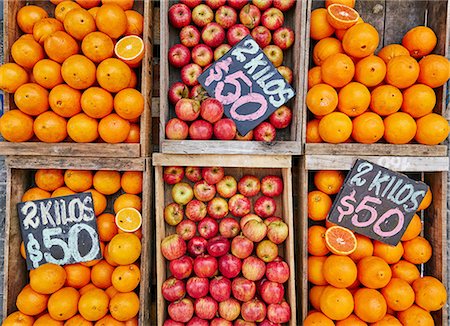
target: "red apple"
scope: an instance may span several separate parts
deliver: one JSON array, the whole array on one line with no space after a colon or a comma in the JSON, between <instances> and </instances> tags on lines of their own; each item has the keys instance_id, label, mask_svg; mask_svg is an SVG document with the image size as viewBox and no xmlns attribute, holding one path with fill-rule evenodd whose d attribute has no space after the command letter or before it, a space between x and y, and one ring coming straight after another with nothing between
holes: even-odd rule
<instances>
[{"instance_id":1,"label":"red apple","mask_svg":"<svg viewBox=\"0 0 450 326\"><path fill-rule=\"evenodd\" d=\"M221 219L227 215L228 213L228 204L226 200L220 197L216 197L207 203L207 211L209 215L213 218L217 219Z\"/></svg>"},{"instance_id":2,"label":"red apple","mask_svg":"<svg viewBox=\"0 0 450 326\"><path fill-rule=\"evenodd\" d=\"M183 98L188 98L189 94L189 90L187 86L180 82L177 82L172 84L169 90L168 96L170 103L174 105L180 100Z\"/></svg>"},{"instance_id":3,"label":"red apple","mask_svg":"<svg viewBox=\"0 0 450 326\"><path fill-rule=\"evenodd\" d=\"M239 222L241 230L243 228L247 222L252 221L250 220L255 220L259 222L263 222L262 218L255 214L251 214L253 213L249 214L248 214L241 218Z\"/></svg>"},{"instance_id":4,"label":"red apple","mask_svg":"<svg viewBox=\"0 0 450 326\"><path fill-rule=\"evenodd\" d=\"M225 36L225 31L223 27L217 23L213 22L209 22L203 29L201 35L201 37L204 43L209 46L213 48L215 48L224 43L226 35ZM211 54L211 59L212 57L212 52Z\"/></svg>"},{"instance_id":5,"label":"red apple","mask_svg":"<svg viewBox=\"0 0 450 326\"><path fill-rule=\"evenodd\" d=\"M267 308L267 316L268 318L271 322L283 324L284 323L288 323L291 318L291 310L289 304L285 301L284 301L280 304L270 304Z\"/></svg>"},{"instance_id":6,"label":"red apple","mask_svg":"<svg viewBox=\"0 0 450 326\"><path fill-rule=\"evenodd\" d=\"M240 235L233 238L231 245L231 251L234 256L241 259L244 259L251 255L252 251L253 253L254 243L243 235Z\"/></svg>"},{"instance_id":7,"label":"red apple","mask_svg":"<svg viewBox=\"0 0 450 326\"><path fill-rule=\"evenodd\" d=\"M191 48L195 46L200 43L201 35L199 31L196 26L191 25L187 25L189 26L186 26L181 29L179 37L180 37L181 44L189 48Z\"/></svg>"},{"instance_id":8,"label":"red apple","mask_svg":"<svg viewBox=\"0 0 450 326\"><path fill-rule=\"evenodd\" d=\"M191 300L187 298L184 298L180 300L175 302L170 303L168 307L168 313L171 319L175 320L174 321L186 323L187 322L191 319L194 313L194 308L193 304Z\"/></svg>"},{"instance_id":9,"label":"red apple","mask_svg":"<svg viewBox=\"0 0 450 326\"><path fill-rule=\"evenodd\" d=\"M179 2L184 4L188 6L190 8L194 8L198 5L202 3L202 0L180 0Z\"/></svg>"},{"instance_id":10,"label":"red apple","mask_svg":"<svg viewBox=\"0 0 450 326\"><path fill-rule=\"evenodd\" d=\"M294 3L295 5L295 0L274 0L273 3L274 7L282 11L286 11L293 7Z\"/></svg>"},{"instance_id":11,"label":"red apple","mask_svg":"<svg viewBox=\"0 0 450 326\"><path fill-rule=\"evenodd\" d=\"M176 203L170 203L165 207L164 212L164 218L166 222L170 225L175 226L179 224L183 219L184 215L184 212L182 206Z\"/></svg>"},{"instance_id":12,"label":"red apple","mask_svg":"<svg viewBox=\"0 0 450 326\"><path fill-rule=\"evenodd\" d=\"M218 305L216 301L212 298L208 296L207 296L200 298L196 299L194 305L195 313L198 317L202 319L209 320L214 318L216 314L218 309Z\"/></svg>"},{"instance_id":13,"label":"red apple","mask_svg":"<svg viewBox=\"0 0 450 326\"><path fill-rule=\"evenodd\" d=\"M260 300L256 298L254 299L243 303L241 309L241 314L244 320L254 322L260 322L264 320L266 316L266 312L267 313L265 304Z\"/></svg>"},{"instance_id":14,"label":"red apple","mask_svg":"<svg viewBox=\"0 0 450 326\"><path fill-rule=\"evenodd\" d=\"M292 110L286 106L284 105L283 105L270 115L269 120L272 125L276 128L278 129L282 129L287 127L290 125L292 118Z\"/></svg>"},{"instance_id":15,"label":"red apple","mask_svg":"<svg viewBox=\"0 0 450 326\"><path fill-rule=\"evenodd\" d=\"M210 322L210 326L233 326L232 322L230 321L228 321L222 318L215 318Z\"/></svg>"},{"instance_id":16,"label":"red apple","mask_svg":"<svg viewBox=\"0 0 450 326\"><path fill-rule=\"evenodd\" d=\"M168 122L165 128L166 135L168 139L175 140L183 140L187 138L188 134L188 125L183 121L177 118L173 118L168 121Z\"/></svg>"},{"instance_id":17,"label":"red apple","mask_svg":"<svg viewBox=\"0 0 450 326\"><path fill-rule=\"evenodd\" d=\"M204 180L200 180L194 184L194 194L197 199L204 202L210 201L215 196L216 192L216 190L215 185L211 184Z\"/></svg>"},{"instance_id":18,"label":"red apple","mask_svg":"<svg viewBox=\"0 0 450 326\"><path fill-rule=\"evenodd\" d=\"M241 10L239 16L240 22L245 26L250 29L252 29L260 24L261 17L261 13L259 9L255 6L251 4L246 4Z\"/></svg>"},{"instance_id":19,"label":"red apple","mask_svg":"<svg viewBox=\"0 0 450 326\"><path fill-rule=\"evenodd\" d=\"M183 240L187 241L191 239L195 236L196 230L196 225L193 221L187 220L183 220L177 225L176 229L176 233L180 235L181 236Z\"/></svg>"},{"instance_id":20,"label":"red apple","mask_svg":"<svg viewBox=\"0 0 450 326\"><path fill-rule=\"evenodd\" d=\"M224 55L231 49L231 46L228 44L220 44L214 51L214 60L216 61L218 60Z\"/></svg>"},{"instance_id":21,"label":"red apple","mask_svg":"<svg viewBox=\"0 0 450 326\"><path fill-rule=\"evenodd\" d=\"M214 257L220 257L224 255L229 252L230 246L230 241L226 238L222 236L216 236L208 241L207 248L208 254Z\"/></svg>"},{"instance_id":22,"label":"red apple","mask_svg":"<svg viewBox=\"0 0 450 326\"><path fill-rule=\"evenodd\" d=\"M203 220L198 223L198 231L201 236L206 239L210 239L216 236L218 232L219 227L218 222L214 219L210 217L205 217Z\"/></svg>"},{"instance_id":23,"label":"red apple","mask_svg":"<svg viewBox=\"0 0 450 326\"><path fill-rule=\"evenodd\" d=\"M208 6L204 4L200 4L194 8L192 12L192 21L199 27L203 27L207 25L208 23L212 22L214 18L214 14L211 8Z\"/></svg>"},{"instance_id":24,"label":"red apple","mask_svg":"<svg viewBox=\"0 0 450 326\"><path fill-rule=\"evenodd\" d=\"M261 279L262 279L265 274L266 268L265 263L257 257L255 256L250 256L243 260L242 265L242 275L246 278L252 281L257 281Z\"/></svg>"},{"instance_id":25,"label":"red apple","mask_svg":"<svg viewBox=\"0 0 450 326\"><path fill-rule=\"evenodd\" d=\"M213 126L209 122L200 119L193 122L192 123L189 128L189 135L190 139L195 140L208 140L212 138L213 132Z\"/></svg>"},{"instance_id":26,"label":"red apple","mask_svg":"<svg viewBox=\"0 0 450 326\"><path fill-rule=\"evenodd\" d=\"M218 8L215 14L215 18L216 22L224 28L226 29L230 28L236 24L237 20L237 14L236 10L231 7L225 5Z\"/></svg>"},{"instance_id":27,"label":"red apple","mask_svg":"<svg viewBox=\"0 0 450 326\"><path fill-rule=\"evenodd\" d=\"M198 298L203 297L207 295L209 290L209 282L208 278L197 277L195 276L190 278L189 279L186 284L186 289L189 296L195 299Z\"/></svg>"},{"instance_id":28,"label":"red apple","mask_svg":"<svg viewBox=\"0 0 450 326\"><path fill-rule=\"evenodd\" d=\"M258 325L254 322L251 322L243 320L244 319L238 318L240 319L236 319L233 325L234 326L256 326Z\"/></svg>"},{"instance_id":29,"label":"red apple","mask_svg":"<svg viewBox=\"0 0 450 326\"><path fill-rule=\"evenodd\" d=\"M244 225L242 229L243 234L250 240L254 242L260 242L266 236L267 232L267 227L264 223L263 221L251 220Z\"/></svg>"},{"instance_id":30,"label":"red apple","mask_svg":"<svg viewBox=\"0 0 450 326\"><path fill-rule=\"evenodd\" d=\"M213 60L213 52L211 48L207 45L203 44L198 44L193 48L191 53L193 62L197 64L202 67L204 67L210 64Z\"/></svg>"},{"instance_id":31,"label":"red apple","mask_svg":"<svg viewBox=\"0 0 450 326\"><path fill-rule=\"evenodd\" d=\"M234 121L230 119L226 118L223 118L214 123L214 135L217 139L222 140L230 140L234 139L236 132L236 125Z\"/></svg>"},{"instance_id":32,"label":"red apple","mask_svg":"<svg viewBox=\"0 0 450 326\"><path fill-rule=\"evenodd\" d=\"M202 176L203 178L208 184L213 185L217 184L224 176L224 169L221 167L206 167L202 168Z\"/></svg>"},{"instance_id":33,"label":"red apple","mask_svg":"<svg viewBox=\"0 0 450 326\"><path fill-rule=\"evenodd\" d=\"M261 323L260 322L258 326L283 326L279 323L273 323L266 318L267 319L264 319Z\"/></svg>"},{"instance_id":34,"label":"red apple","mask_svg":"<svg viewBox=\"0 0 450 326\"><path fill-rule=\"evenodd\" d=\"M185 255L177 259L170 261L169 267L170 271L175 278L179 279L183 279L187 278L191 275L193 268L193 259L190 257Z\"/></svg>"},{"instance_id":35,"label":"red apple","mask_svg":"<svg viewBox=\"0 0 450 326\"><path fill-rule=\"evenodd\" d=\"M163 326L183 326L186 324L179 322L177 322L169 318L165 320Z\"/></svg>"},{"instance_id":36,"label":"red apple","mask_svg":"<svg viewBox=\"0 0 450 326\"><path fill-rule=\"evenodd\" d=\"M254 210L257 215L263 218L267 218L268 217L273 216L276 211L276 201L271 197L265 196L261 196L255 201L254 206Z\"/></svg>"},{"instance_id":37,"label":"red apple","mask_svg":"<svg viewBox=\"0 0 450 326\"><path fill-rule=\"evenodd\" d=\"M266 281L261 285L260 292L261 297L266 304L268 304L281 303L284 297L284 287L282 284L274 282L268 281Z\"/></svg>"},{"instance_id":38,"label":"red apple","mask_svg":"<svg viewBox=\"0 0 450 326\"><path fill-rule=\"evenodd\" d=\"M202 73L203 72L202 68L198 65L194 63L192 63L185 65L181 70L181 78L184 83L189 86L194 86L198 84L198 78Z\"/></svg>"},{"instance_id":39,"label":"red apple","mask_svg":"<svg viewBox=\"0 0 450 326\"><path fill-rule=\"evenodd\" d=\"M216 258L212 256L208 255L200 255L202 256L197 256L194 260L194 273L199 277L204 277L208 278L214 276L218 271L218 262Z\"/></svg>"},{"instance_id":40,"label":"red apple","mask_svg":"<svg viewBox=\"0 0 450 326\"><path fill-rule=\"evenodd\" d=\"M210 282L209 287L209 291L212 298L218 302L221 302L226 300L230 298L231 294L231 282L229 279L222 276L220 276L213 278Z\"/></svg>"},{"instance_id":41,"label":"red apple","mask_svg":"<svg viewBox=\"0 0 450 326\"><path fill-rule=\"evenodd\" d=\"M226 0L206 0L205 2L211 9L215 10L222 6L226 4Z\"/></svg>"},{"instance_id":42,"label":"red apple","mask_svg":"<svg viewBox=\"0 0 450 326\"><path fill-rule=\"evenodd\" d=\"M281 48L282 50L286 50L290 48L293 44L295 39L294 31L291 29L287 27L280 27L274 32L273 37L274 44Z\"/></svg>"},{"instance_id":43,"label":"red apple","mask_svg":"<svg viewBox=\"0 0 450 326\"><path fill-rule=\"evenodd\" d=\"M175 184L172 188L171 192L173 200L177 203L181 205L186 205L193 198L194 194L191 186L187 183L183 182L180 182Z\"/></svg>"},{"instance_id":44,"label":"red apple","mask_svg":"<svg viewBox=\"0 0 450 326\"><path fill-rule=\"evenodd\" d=\"M270 8L263 12L261 19L261 23L270 30L276 30L281 27L284 23L284 17L283 12L276 8Z\"/></svg>"},{"instance_id":45,"label":"red apple","mask_svg":"<svg viewBox=\"0 0 450 326\"><path fill-rule=\"evenodd\" d=\"M188 25L191 21L191 11L187 5L180 3L176 4L175 4L170 7L168 13L169 21L172 26L176 28L181 28Z\"/></svg>"},{"instance_id":46,"label":"red apple","mask_svg":"<svg viewBox=\"0 0 450 326\"><path fill-rule=\"evenodd\" d=\"M252 175L245 175L239 180L238 185L238 191L243 195L247 197L252 197L258 194L260 190L260 185L261 187L260 181L256 176Z\"/></svg>"},{"instance_id":47,"label":"red apple","mask_svg":"<svg viewBox=\"0 0 450 326\"><path fill-rule=\"evenodd\" d=\"M163 179L167 184L171 185L175 184L179 182L183 179L184 175L184 170L182 167L176 166L168 166L170 167L165 167L163 173Z\"/></svg>"},{"instance_id":48,"label":"red apple","mask_svg":"<svg viewBox=\"0 0 450 326\"><path fill-rule=\"evenodd\" d=\"M243 277L236 277L232 282L232 292L234 297L238 300L244 302L248 301L254 298L256 291L256 286L254 282L247 279Z\"/></svg>"},{"instance_id":49,"label":"red apple","mask_svg":"<svg viewBox=\"0 0 450 326\"><path fill-rule=\"evenodd\" d=\"M240 304L237 300L233 298L230 298L226 300L219 303L219 316L228 321L233 321L240 316Z\"/></svg>"},{"instance_id":50,"label":"red apple","mask_svg":"<svg viewBox=\"0 0 450 326\"><path fill-rule=\"evenodd\" d=\"M251 207L251 203L249 199L243 195L241 194L236 194L229 199L228 203L229 209L232 215L236 217L240 217L244 216L250 212Z\"/></svg>"},{"instance_id":51,"label":"red apple","mask_svg":"<svg viewBox=\"0 0 450 326\"><path fill-rule=\"evenodd\" d=\"M185 254L186 252L186 244L184 240L177 234L173 234L168 236L162 240L161 245L161 251L164 257L168 260L173 260L179 258Z\"/></svg>"},{"instance_id":52,"label":"red apple","mask_svg":"<svg viewBox=\"0 0 450 326\"><path fill-rule=\"evenodd\" d=\"M281 195L283 191L283 181L280 177L272 175L269 175L264 177L261 181L261 190L262 192L265 196L274 197Z\"/></svg>"},{"instance_id":53,"label":"red apple","mask_svg":"<svg viewBox=\"0 0 450 326\"><path fill-rule=\"evenodd\" d=\"M186 290L184 282L173 277L171 277L164 281L162 285L161 290L163 296L167 301L172 302L179 300L185 296L186 292Z\"/></svg>"},{"instance_id":54,"label":"red apple","mask_svg":"<svg viewBox=\"0 0 450 326\"><path fill-rule=\"evenodd\" d=\"M269 217L265 219L264 218L264 223L268 226L271 224L269 223L281 221L283 220L279 217L275 216L270 216L272 217Z\"/></svg>"},{"instance_id":55,"label":"red apple","mask_svg":"<svg viewBox=\"0 0 450 326\"><path fill-rule=\"evenodd\" d=\"M258 141L271 142L275 140L276 136L276 131L275 127L268 122L262 122L261 124L257 126L254 130L254 139Z\"/></svg>"},{"instance_id":56,"label":"red apple","mask_svg":"<svg viewBox=\"0 0 450 326\"><path fill-rule=\"evenodd\" d=\"M209 324L208 320L202 319L196 316L195 316L185 325L188 326L209 326Z\"/></svg>"},{"instance_id":57,"label":"red apple","mask_svg":"<svg viewBox=\"0 0 450 326\"><path fill-rule=\"evenodd\" d=\"M227 37L228 43L232 46L233 46L238 43L246 36L250 34L250 33L249 29L242 24L236 24L229 28L227 32Z\"/></svg>"},{"instance_id":58,"label":"red apple","mask_svg":"<svg viewBox=\"0 0 450 326\"><path fill-rule=\"evenodd\" d=\"M225 218L220 221L219 226L219 233L223 236L227 238L233 238L238 235L240 231L240 227L238 222L235 219L231 218Z\"/></svg>"},{"instance_id":59,"label":"red apple","mask_svg":"<svg viewBox=\"0 0 450 326\"><path fill-rule=\"evenodd\" d=\"M293 80L293 73L291 69L289 67L285 66L281 66L277 67L277 70L282 76L286 81L288 84L292 84Z\"/></svg>"},{"instance_id":60,"label":"red apple","mask_svg":"<svg viewBox=\"0 0 450 326\"><path fill-rule=\"evenodd\" d=\"M224 176L216 185L216 189L218 194L224 198L229 198L236 194L237 190L237 183L236 179L232 176L228 175L229 176Z\"/></svg>"},{"instance_id":61,"label":"red apple","mask_svg":"<svg viewBox=\"0 0 450 326\"><path fill-rule=\"evenodd\" d=\"M262 12L263 11L271 7L272 5L273 0L252 0L253 5L254 5L259 8Z\"/></svg>"},{"instance_id":62,"label":"red apple","mask_svg":"<svg viewBox=\"0 0 450 326\"><path fill-rule=\"evenodd\" d=\"M263 48L267 46L271 43L272 37L271 33L269 29L263 26L257 26L252 30L251 35L255 40L261 48Z\"/></svg>"},{"instance_id":63,"label":"red apple","mask_svg":"<svg viewBox=\"0 0 450 326\"><path fill-rule=\"evenodd\" d=\"M199 167L188 166L185 170L185 175L188 180L195 183L196 182L200 181L202 179L201 174L201 168Z\"/></svg>"},{"instance_id":64,"label":"red apple","mask_svg":"<svg viewBox=\"0 0 450 326\"><path fill-rule=\"evenodd\" d=\"M201 107L200 114L202 118L209 122L213 124L221 119L224 111L223 106L218 100L212 98L208 98L201 103Z\"/></svg>"},{"instance_id":65,"label":"red apple","mask_svg":"<svg viewBox=\"0 0 450 326\"><path fill-rule=\"evenodd\" d=\"M200 114L200 103L197 101L191 99L185 98L183 98L178 101L175 107L175 112L178 118L184 121L193 121L197 119Z\"/></svg>"},{"instance_id":66,"label":"red apple","mask_svg":"<svg viewBox=\"0 0 450 326\"><path fill-rule=\"evenodd\" d=\"M243 141L249 141L253 140L253 130L252 130L247 133L247 134L243 136L237 131L235 137L236 140Z\"/></svg>"},{"instance_id":67,"label":"red apple","mask_svg":"<svg viewBox=\"0 0 450 326\"><path fill-rule=\"evenodd\" d=\"M265 262L268 263L276 259L278 255L278 246L269 240L264 240L257 244L256 253L259 258Z\"/></svg>"},{"instance_id":68,"label":"red apple","mask_svg":"<svg viewBox=\"0 0 450 326\"><path fill-rule=\"evenodd\" d=\"M266 267L266 276L269 281L271 281L279 283L284 283L289 279L290 273L289 265L286 263L287 262L274 260L274 261L268 263Z\"/></svg>"},{"instance_id":69,"label":"red apple","mask_svg":"<svg viewBox=\"0 0 450 326\"><path fill-rule=\"evenodd\" d=\"M169 63L173 66L177 68L180 68L188 64L189 64L191 58L191 54L188 48L185 46L181 44L176 44L170 48L168 53L168 57Z\"/></svg>"},{"instance_id":70,"label":"red apple","mask_svg":"<svg viewBox=\"0 0 450 326\"><path fill-rule=\"evenodd\" d=\"M273 222L268 225L268 231L267 236L269 240L276 244L280 244L284 242L287 239L289 232L287 224L281 221L277 221L279 222Z\"/></svg>"},{"instance_id":71,"label":"red apple","mask_svg":"<svg viewBox=\"0 0 450 326\"><path fill-rule=\"evenodd\" d=\"M187 250L191 256L198 256L205 253L206 251L207 240L204 238L200 236L195 236L188 242L187 246Z\"/></svg>"},{"instance_id":72,"label":"red apple","mask_svg":"<svg viewBox=\"0 0 450 326\"><path fill-rule=\"evenodd\" d=\"M225 254L224 256L220 257L218 262L219 266L219 270L222 275L230 279L235 277L238 276L241 271L242 264L240 259L231 254Z\"/></svg>"},{"instance_id":73,"label":"red apple","mask_svg":"<svg viewBox=\"0 0 450 326\"><path fill-rule=\"evenodd\" d=\"M201 102L202 101L207 98L208 95L205 89L199 84L193 87L189 93L189 98L196 100Z\"/></svg>"},{"instance_id":74,"label":"red apple","mask_svg":"<svg viewBox=\"0 0 450 326\"><path fill-rule=\"evenodd\" d=\"M239 10L248 3L248 0L228 0L228 3L229 5L237 10Z\"/></svg>"},{"instance_id":75,"label":"red apple","mask_svg":"<svg viewBox=\"0 0 450 326\"><path fill-rule=\"evenodd\" d=\"M185 212L187 217L188 218L193 221L196 222L200 221L206 216L207 212L206 205L202 202L198 200L191 200L186 206Z\"/></svg>"},{"instance_id":76,"label":"red apple","mask_svg":"<svg viewBox=\"0 0 450 326\"><path fill-rule=\"evenodd\" d=\"M264 46L263 51L265 54L275 67L278 67L282 65L283 61L283 52L279 46L275 45L269 45L265 47Z\"/></svg>"}]
</instances>

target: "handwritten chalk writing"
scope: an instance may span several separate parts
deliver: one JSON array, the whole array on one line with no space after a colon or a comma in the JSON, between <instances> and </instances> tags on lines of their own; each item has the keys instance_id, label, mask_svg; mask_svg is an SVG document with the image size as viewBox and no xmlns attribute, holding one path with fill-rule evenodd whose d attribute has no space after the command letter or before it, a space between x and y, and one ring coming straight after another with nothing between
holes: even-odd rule
<instances>
[{"instance_id":1,"label":"handwritten chalk writing","mask_svg":"<svg viewBox=\"0 0 450 326\"><path fill-rule=\"evenodd\" d=\"M230 113L233 118L238 121L255 120L264 115L267 110L267 103L262 95L257 93L250 93L238 99L232 106L230 110ZM240 107L248 103L255 103L260 105L257 111L249 114L241 114L237 112Z\"/></svg>"},{"instance_id":2,"label":"handwritten chalk writing","mask_svg":"<svg viewBox=\"0 0 450 326\"><path fill-rule=\"evenodd\" d=\"M389 210L383 214L375 224L373 228L375 233L382 237L390 237L397 234L399 232L400 232L404 225L405 220L404 215L398 208L394 208ZM388 219L392 220L391 218L394 214L398 216L398 222L396 226L390 231L384 231L381 229L381 225L383 225Z\"/></svg>"},{"instance_id":3,"label":"handwritten chalk writing","mask_svg":"<svg viewBox=\"0 0 450 326\"><path fill-rule=\"evenodd\" d=\"M363 199L356 208L355 211L356 214L352 217L352 224L358 227L366 227L371 225L376 221L377 217L377 212L375 208L366 204L367 202L375 204L381 204L381 200L380 199L369 196L365 196ZM370 214L370 218L366 221L359 221L358 217L358 213L359 213L363 210L367 210Z\"/></svg>"},{"instance_id":4,"label":"handwritten chalk writing","mask_svg":"<svg viewBox=\"0 0 450 326\"><path fill-rule=\"evenodd\" d=\"M249 59L243 54L249 54L253 55L259 52L259 47L257 43L252 39L248 39L243 42L243 44L237 47L231 51L231 55L235 56L238 61L242 63L243 62Z\"/></svg>"}]
</instances>

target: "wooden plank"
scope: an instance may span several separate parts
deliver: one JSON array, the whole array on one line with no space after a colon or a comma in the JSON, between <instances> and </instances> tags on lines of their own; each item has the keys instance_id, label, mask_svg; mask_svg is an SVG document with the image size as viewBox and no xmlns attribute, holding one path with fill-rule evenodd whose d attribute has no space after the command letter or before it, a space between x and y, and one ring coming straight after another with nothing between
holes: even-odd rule
<instances>
[{"instance_id":1,"label":"wooden plank","mask_svg":"<svg viewBox=\"0 0 450 326\"><path fill-rule=\"evenodd\" d=\"M411 157L389 156L357 156L357 158L361 158L390 169L402 172L407 171L413 172L448 171L449 169L449 157ZM339 170L341 169L348 170L352 167L356 157L351 156L321 155L305 155L305 168L308 170Z\"/></svg>"},{"instance_id":2,"label":"wooden plank","mask_svg":"<svg viewBox=\"0 0 450 326\"><path fill-rule=\"evenodd\" d=\"M160 37L161 33L160 28L160 8L156 7L154 7L153 14L153 20L152 24L153 30L153 38L155 46L160 44Z\"/></svg>"}]
</instances>

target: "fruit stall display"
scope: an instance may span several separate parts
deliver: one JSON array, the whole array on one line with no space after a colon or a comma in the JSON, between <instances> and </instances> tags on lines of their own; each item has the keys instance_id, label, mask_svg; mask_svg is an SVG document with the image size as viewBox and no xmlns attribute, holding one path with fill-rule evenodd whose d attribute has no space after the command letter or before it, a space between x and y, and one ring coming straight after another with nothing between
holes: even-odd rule
<instances>
[{"instance_id":1,"label":"fruit stall display","mask_svg":"<svg viewBox=\"0 0 450 326\"><path fill-rule=\"evenodd\" d=\"M300 248L303 258L296 271L304 277L299 283L303 320L303 325L415 325L419 323L425 325L443 325L447 323L447 310L444 306L447 301L447 264L446 239L447 221L446 208L447 176L448 158L426 158L370 157L371 161L406 174L413 179L425 182L430 189L397 246L390 246L355 233L325 220L334 199L344 181L345 175L352 166L354 157L330 156L306 156L303 163L305 168L304 172L300 172L302 192L300 231L303 239L307 239L307 245Z\"/></svg>"},{"instance_id":2,"label":"fruit stall display","mask_svg":"<svg viewBox=\"0 0 450 326\"><path fill-rule=\"evenodd\" d=\"M372 3L355 0L339 0L315 1L309 0L308 30L309 56L305 62L308 75L305 81L308 89L305 97L304 122L306 154L325 154L346 152L353 155L373 155L374 151L382 155L431 156L447 156L446 145L439 145L448 137L449 129L445 114L446 83L449 78L450 70L448 56L448 1L408 1Z\"/></svg>"},{"instance_id":3,"label":"fruit stall display","mask_svg":"<svg viewBox=\"0 0 450 326\"><path fill-rule=\"evenodd\" d=\"M303 90L303 74L301 70L304 54L302 50L305 33L306 1L282 1L210 0L204 2L196 0L164 1L160 3L161 36L160 43L160 151L164 153L177 153L198 154L221 153L225 150L231 154L255 153L290 154L301 154L301 132L302 118L300 112ZM223 106L217 100L210 98L197 79L204 69L217 60L249 33L253 37L277 69L296 91L296 96L276 111L265 121L245 135L238 135L234 121L223 115Z\"/></svg>"},{"instance_id":4,"label":"fruit stall display","mask_svg":"<svg viewBox=\"0 0 450 326\"><path fill-rule=\"evenodd\" d=\"M56 158L12 157L7 157L8 175L7 202L6 208L4 272L3 325L82 325L126 325L148 325L150 321L149 273L150 265L149 249L150 225L150 181L149 166L146 159L118 159L113 162L102 159L92 160ZM88 191L92 194L96 219L103 257L98 260L61 266L47 263L28 273L24 258L27 253L22 240L16 204L26 200L34 200L71 194ZM30 251L31 256L37 253Z\"/></svg>"},{"instance_id":5,"label":"fruit stall display","mask_svg":"<svg viewBox=\"0 0 450 326\"><path fill-rule=\"evenodd\" d=\"M154 154L155 177L157 276L157 320L159 325L210 325L255 325L255 321L262 325L282 324L297 325L296 313L293 212L292 201L291 158L287 156L249 156L230 155L220 158L214 155L184 155Z\"/></svg>"},{"instance_id":6,"label":"fruit stall display","mask_svg":"<svg viewBox=\"0 0 450 326\"><path fill-rule=\"evenodd\" d=\"M76 1L27 1L16 0L3 2L5 22L4 49L6 54L4 63L0 68L0 89L5 90L5 112L0 120L0 133L5 141L0 144L2 154L11 155L65 155L88 156L94 152L101 156L137 157L148 156L151 125L150 101L151 91L151 64L152 46L150 42L152 7L150 2L127 0L118 3L80 0Z\"/></svg>"}]
</instances>

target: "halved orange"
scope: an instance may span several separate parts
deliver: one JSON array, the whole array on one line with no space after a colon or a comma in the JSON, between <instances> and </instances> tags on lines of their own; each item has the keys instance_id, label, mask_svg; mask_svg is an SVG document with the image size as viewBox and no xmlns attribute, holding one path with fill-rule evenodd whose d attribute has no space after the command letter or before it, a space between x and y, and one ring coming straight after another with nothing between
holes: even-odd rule
<instances>
[{"instance_id":1,"label":"halved orange","mask_svg":"<svg viewBox=\"0 0 450 326\"><path fill-rule=\"evenodd\" d=\"M353 232L346 228L339 226L332 226L326 230L325 235L325 240L327 248L333 253L337 255L349 255L355 251L357 247L357 240Z\"/></svg>"},{"instance_id":2,"label":"halved orange","mask_svg":"<svg viewBox=\"0 0 450 326\"><path fill-rule=\"evenodd\" d=\"M121 209L116 215L115 218L115 222L118 228L125 232L131 233L137 231L141 227L142 221L142 216L140 212L134 208L129 207Z\"/></svg>"},{"instance_id":3,"label":"halved orange","mask_svg":"<svg viewBox=\"0 0 450 326\"><path fill-rule=\"evenodd\" d=\"M144 55L144 43L142 39L138 36L134 35L130 35L122 38L116 43L114 50L115 54L118 58L126 63L131 67L135 67L139 65Z\"/></svg>"},{"instance_id":4,"label":"halved orange","mask_svg":"<svg viewBox=\"0 0 450 326\"><path fill-rule=\"evenodd\" d=\"M351 27L357 23L359 18L359 14L356 10L351 7L341 4L334 3L327 7L327 19L330 25L337 29L347 29Z\"/></svg>"}]
</instances>

